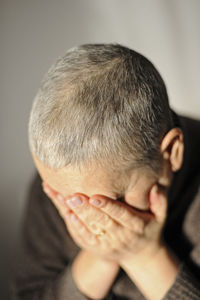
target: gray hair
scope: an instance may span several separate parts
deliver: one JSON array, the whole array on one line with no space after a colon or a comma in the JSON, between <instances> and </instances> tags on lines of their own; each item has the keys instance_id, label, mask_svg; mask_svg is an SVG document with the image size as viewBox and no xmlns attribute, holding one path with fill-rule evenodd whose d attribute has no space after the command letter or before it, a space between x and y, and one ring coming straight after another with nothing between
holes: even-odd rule
<instances>
[{"instance_id":1,"label":"gray hair","mask_svg":"<svg viewBox=\"0 0 200 300\"><path fill-rule=\"evenodd\" d=\"M95 162L113 169L127 170L136 167L146 166L157 172L160 164L160 143L163 136L173 125L166 88L161 76L150 61L140 54L130 49L117 44L87 44L69 50L63 57L59 58L46 74L34 101L30 117L29 128L29 135L30 149L42 163L55 170L69 165L74 166L85 166L91 162Z\"/></svg>"}]
</instances>

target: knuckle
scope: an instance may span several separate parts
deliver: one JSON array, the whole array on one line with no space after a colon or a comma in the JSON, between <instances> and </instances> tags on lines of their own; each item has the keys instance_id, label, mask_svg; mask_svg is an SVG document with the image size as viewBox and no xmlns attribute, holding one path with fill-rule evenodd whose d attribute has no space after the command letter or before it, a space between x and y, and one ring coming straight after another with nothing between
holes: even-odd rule
<instances>
[{"instance_id":1,"label":"knuckle","mask_svg":"<svg viewBox=\"0 0 200 300\"><path fill-rule=\"evenodd\" d=\"M118 225L118 223L117 225L115 221L113 221L110 217L105 226L105 230L106 229L112 232L116 232L118 228L117 229Z\"/></svg>"},{"instance_id":2,"label":"knuckle","mask_svg":"<svg viewBox=\"0 0 200 300\"><path fill-rule=\"evenodd\" d=\"M103 216L103 214L99 216L98 221L98 222L104 226L106 226L106 225L109 221L110 217L109 219L109 216L104 214Z\"/></svg>"},{"instance_id":3,"label":"knuckle","mask_svg":"<svg viewBox=\"0 0 200 300\"><path fill-rule=\"evenodd\" d=\"M99 227L96 223L92 222L91 222L89 226L91 231L94 233L98 233L99 231Z\"/></svg>"},{"instance_id":4,"label":"knuckle","mask_svg":"<svg viewBox=\"0 0 200 300\"><path fill-rule=\"evenodd\" d=\"M92 222L97 224L106 225L109 220L109 216L103 213L98 212L97 214L96 212L92 214L93 215L88 216L88 221Z\"/></svg>"}]
</instances>

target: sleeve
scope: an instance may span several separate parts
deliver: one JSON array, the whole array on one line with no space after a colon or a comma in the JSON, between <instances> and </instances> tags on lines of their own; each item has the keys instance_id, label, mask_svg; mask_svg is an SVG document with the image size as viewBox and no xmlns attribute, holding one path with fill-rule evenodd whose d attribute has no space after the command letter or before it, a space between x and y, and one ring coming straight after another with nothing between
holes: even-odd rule
<instances>
[{"instance_id":1,"label":"sleeve","mask_svg":"<svg viewBox=\"0 0 200 300\"><path fill-rule=\"evenodd\" d=\"M195 277L194 274L191 273L189 268L188 267L185 263L182 263L179 269L179 272L174 283L168 292L163 299L164 300L200 300L200 278Z\"/></svg>"},{"instance_id":2,"label":"sleeve","mask_svg":"<svg viewBox=\"0 0 200 300\"><path fill-rule=\"evenodd\" d=\"M191 249L187 256L181 264L176 278L173 284L165 296L163 300L200 300L200 217L200 174L194 179L193 177L193 183L195 183L195 188L196 194L194 198L191 202L187 213L185 217L185 222L182 226L184 233L185 237L190 245Z\"/></svg>"},{"instance_id":3,"label":"sleeve","mask_svg":"<svg viewBox=\"0 0 200 300\"><path fill-rule=\"evenodd\" d=\"M38 175L37 175L30 188L22 227L20 249L10 286L11 290L11 299L16 300L62 300L66 299L70 300L74 299L81 300L87 299L77 288L71 274L71 263L73 259L77 254L79 249L72 240L67 231L64 223L53 204L43 192L41 185L41 181Z\"/></svg>"}]
</instances>

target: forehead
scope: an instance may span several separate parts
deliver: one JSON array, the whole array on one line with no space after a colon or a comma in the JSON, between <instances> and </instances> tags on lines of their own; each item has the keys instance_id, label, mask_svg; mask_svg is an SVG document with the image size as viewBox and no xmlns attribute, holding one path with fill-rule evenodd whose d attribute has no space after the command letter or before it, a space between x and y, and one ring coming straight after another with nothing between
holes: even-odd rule
<instances>
[{"instance_id":1,"label":"forehead","mask_svg":"<svg viewBox=\"0 0 200 300\"><path fill-rule=\"evenodd\" d=\"M82 169L81 171L77 168L70 167L66 167L55 171L49 168L43 164L34 156L33 157L34 161L42 179L48 183L53 189L61 193L65 196L78 192L87 194L89 196L100 193L113 198L119 197L135 185L138 179L138 172L134 171L131 175L124 172L112 172L108 170L110 169L105 169L91 165L90 167Z\"/></svg>"}]
</instances>

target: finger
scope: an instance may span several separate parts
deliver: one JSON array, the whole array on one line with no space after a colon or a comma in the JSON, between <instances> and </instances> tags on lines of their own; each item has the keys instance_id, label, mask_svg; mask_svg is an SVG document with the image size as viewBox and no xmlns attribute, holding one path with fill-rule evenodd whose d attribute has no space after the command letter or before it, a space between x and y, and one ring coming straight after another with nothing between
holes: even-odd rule
<instances>
[{"instance_id":1,"label":"finger","mask_svg":"<svg viewBox=\"0 0 200 300\"><path fill-rule=\"evenodd\" d=\"M56 207L59 212L60 216L64 218L65 214L70 211L68 207L65 204L64 197L60 194L58 193L49 186L46 182L42 182L43 190L45 193L50 199Z\"/></svg>"},{"instance_id":2,"label":"finger","mask_svg":"<svg viewBox=\"0 0 200 300\"><path fill-rule=\"evenodd\" d=\"M109 234L110 233L105 231L103 235L95 235L90 232L90 231L73 212L67 216L66 222L68 230L75 242L82 248L93 247L107 251L108 248L114 249L127 248L127 241L130 241L132 244L133 237L133 233L128 230L125 231L121 230L115 231L115 233L113 236Z\"/></svg>"},{"instance_id":3,"label":"finger","mask_svg":"<svg viewBox=\"0 0 200 300\"><path fill-rule=\"evenodd\" d=\"M81 247L91 245L97 245L98 243L98 241L97 236L96 236L89 231L88 229L74 213L69 213L67 216L66 220L66 224L69 231L73 238L80 243L81 243Z\"/></svg>"},{"instance_id":4,"label":"finger","mask_svg":"<svg viewBox=\"0 0 200 300\"><path fill-rule=\"evenodd\" d=\"M163 223L165 221L167 214L167 194L166 190L159 188L158 185L154 185L151 190L149 194L149 202L150 208L156 219L159 223Z\"/></svg>"},{"instance_id":5,"label":"finger","mask_svg":"<svg viewBox=\"0 0 200 300\"><path fill-rule=\"evenodd\" d=\"M97 209L90 205L88 199L89 199L86 195L78 193L75 193L71 198L67 200L68 205L70 205L70 206L73 211L78 217L93 234L97 235L98 239L101 240L101 244L102 248L106 249L106 248L111 242L114 246L118 240L118 234L121 230L121 225L120 225L103 212ZM105 235L101 235L102 232L105 232Z\"/></svg>"},{"instance_id":6,"label":"finger","mask_svg":"<svg viewBox=\"0 0 200 300\"><path fill-rule=\"evenodd\" d=\"M76 193L71 197L66 200L67 204L70 208L89 229L95 234L98 234L103 230L115 231L115 226L116 225L110 217L103 212L92 206L90 204L88 200L88 197L82 194L78 193Z\"/></svg>"},{"instance_id":7,"label":"finger","mask_svg":"<svg viewBox=\"0 0 200 300\"><path fill-rule=\"evenodd\" d=\"M105 212L108 215L117 222L126 227L135 231L139 233L142 233L144 229L145 224L145 220L149 220L149 214L145 212L144 213L137 211L133 209L127 205L120 202L101 195L95 195L90 198L89 202L96 207L99 207L101 211Z\"/></svg>"}]
</instances>

